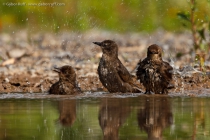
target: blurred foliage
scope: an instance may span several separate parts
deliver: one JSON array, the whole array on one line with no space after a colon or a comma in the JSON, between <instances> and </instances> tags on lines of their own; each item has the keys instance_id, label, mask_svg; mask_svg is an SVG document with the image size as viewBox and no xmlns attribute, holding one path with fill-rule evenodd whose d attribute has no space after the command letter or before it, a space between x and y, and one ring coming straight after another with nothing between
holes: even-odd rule
<instances>
[{"instance_id":1,"label":"blurred foliage","mask_svg":"<svg viewBox=\"0 0 210 140\"><path fill-rule=\"evenodd\" d=\"M190 0L189 5L188 11L184 11L180 12L177 14L179 18L183 20L182 25L183 23L183 26L190 28L192 33L194 43L194 47L195 51L199 50L203 51L208 50L210 41L208 38L209 37L210 25L209 15L207 12L201 13L201 9L199 9L198 1L194 0Z\"/></svg>"},{"instance_id":2,"label":"blurred foliage","mask_svg":"<svg viewBox=\"0 0 210 140\"><path fill-rule=\"evenodd\" d=\"M182 19L183 26L191 29L194 45L194 50L196 54L195 60L199 62L201 70L204 70L205 54L206 53L208 53L210 48L210 21L209 13L207 12L201 12L203 8L204 7L199 7L200 1L192 0L189 1L189 6L188 10L180 12L176 15L181 19ZM206 1L207 5L209 1L207 0Z\"/></svg>"},{"instance_id":3,"label":"blurred foliage","mask_svg":"<svg viewBox=\"0 0 210 140\"><path fill-rule=\"evenodd\" d=\"M158 28L163 28L167 30L178 31L183 29L180 25L179 19L176 17L176 13L183 10L188 8L188 4L187 0L147 0L149 1L141 0L109 0L103 1L93 0L89 1L85 0L63 0L59 1L45 0L40 1L38 0L10 0L9 2L6 0L1 0L0 7L0 29L4 31L13 30L19 28L26 28L32 31L39 31L48 30L56 32L62 30L77 30L81 31L93 28L98 28L108 30L112 30L120 32L145 31L152 31ZM210 14L210 10L209 5L206 0L200 0L198 7L199 11L197 16L199 17ZM39 6L38 4L43 3L55 3L63 5L61 6ZM31 6L28 4L37 4L36 6Z\"/></svg>"},{"instance_id":4,"label":"blurred foliage","mask_svg":"<svg viewBox=\"0 0 210 140\"><path fill-rule=\"evenodd\" d=\"M206 56L206 54L204 53L197 53L195 56L195 65L197 63L199 65L200 69L200 71L202 71L206 72L205 63L206 58L205 60Z\"/></svg>"}]
</instances>

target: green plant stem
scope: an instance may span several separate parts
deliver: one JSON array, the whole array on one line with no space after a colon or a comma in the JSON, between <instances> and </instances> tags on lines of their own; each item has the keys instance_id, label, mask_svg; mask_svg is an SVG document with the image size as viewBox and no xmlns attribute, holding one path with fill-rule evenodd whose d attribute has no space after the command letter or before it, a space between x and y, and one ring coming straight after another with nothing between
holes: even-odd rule
<instances>
[{"instance_id":1,"label":"green plant stem","mask_svg":"<svg viewBox=\"0 0 210 140\"><path fill-rule=\"evenodd\" d=\"M196 51L199 47L199 41L196 35L196 28L194 16L195 8L195 0L191 0L191 12L190 16L192 17L190 17L191 23L191 28L193 35L194 44L194 48Z\"/></svg>"}]
</instances>

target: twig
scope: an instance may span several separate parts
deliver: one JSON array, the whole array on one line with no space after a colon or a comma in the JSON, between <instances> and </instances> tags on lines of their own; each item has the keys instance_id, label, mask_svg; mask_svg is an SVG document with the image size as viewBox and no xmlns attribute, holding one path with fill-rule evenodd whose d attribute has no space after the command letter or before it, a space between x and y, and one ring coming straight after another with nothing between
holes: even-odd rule
<instances>
[{"instance_id":1,"label":"twig","mask_svg":"<svg viewBox=\"0 0 210 140\"><path fill-rule=\"evenodd\" d=\"M199 49L199 40L196 35L196 26L194 17L195 7L195 0L191 0L191 12L190 16L191 26L192 33L193 33L194 47L195 50Z\"/></svg>"}]
</instances>

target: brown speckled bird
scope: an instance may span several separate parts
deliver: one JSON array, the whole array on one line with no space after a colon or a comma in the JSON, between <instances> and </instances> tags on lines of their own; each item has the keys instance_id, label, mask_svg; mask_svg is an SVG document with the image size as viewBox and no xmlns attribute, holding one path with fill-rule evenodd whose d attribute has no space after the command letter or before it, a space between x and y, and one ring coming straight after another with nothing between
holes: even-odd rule
<instances>
[{"instance_id":1,"label":"brown speckled bird","mask_svg":"<svg viewBox=\"0 0 210 140\"><path fill-rule=\"evenodd\" d=\"M81 91L77 84L76 79L76 75L75 70L70 66L66 65L64 66L63 66L59 68L54 68L54 71L59 73L59 81L53 84L50 89L49 92L51 94L61 94L65 95L67 94L71 95L76 94L81 92Z\"/></svg>"},{"instance_id":2,"label":"brown speckled bird","mask_svg":"<svg viewBox=\"0 0 210 140\"><path fill-rule=\"evenodd\" d=\"M154 92L156 94L167 94L168 92L167 88L172 80L172 72L173 68L170 65L170 64L162 60L162 50L158 45L154 44L148 47L147 56L143 61L140 60L137 67L137 71L136 73L137 77L146 89L145 95L146 93L151 94L151 92Z\"/></svg>"},{"instance_id":3,"label":"brown speckled bird","mask_svg":"<svg viewBox=\"0 0 210 140\"><path fill-rule=\"evenodd\" d=\"M132 92L132 93L141 92L140 88L135 84L136 78L135 80L118 58L118 47L116 43L114 41L110 40L106 40L102 42L92 42L95 44L101 47L103 54L99 64L98 69L99 78L104 87L108 89L108 91L112 93L121 92L121 93Z\"/></svg>"}]
</instances>

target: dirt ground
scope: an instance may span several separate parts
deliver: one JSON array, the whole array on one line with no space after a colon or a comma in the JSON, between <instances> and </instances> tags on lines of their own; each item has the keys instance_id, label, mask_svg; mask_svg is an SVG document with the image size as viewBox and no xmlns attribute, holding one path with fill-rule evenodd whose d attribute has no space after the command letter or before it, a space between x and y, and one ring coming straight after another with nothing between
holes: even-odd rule
<instances>
[{"instance_id":1,"label":"dirt ground","mask_svg":"<svg viewBox=\"0 0 210 140\"><path fill-rule=\"evenodd\" d=\"M31 33L26 30L22 30L11 33L0 33L0 93L45 93L49 91L50 86L58 80L58 74L52 71L53 66L59 67L65 65L70 65L76 68L77 75L77 79L80 86L83 91L107 91L103 87L98 78L97 69L100 58L102 54L100 48L93 44L94 41L102 41L106 39L110 39L116 41L119 46L119 57L122 62L131 73L135 75L135 71L136 65L139 59L144 59L146 55L147 47L152 44L157 44L163 48L163 59L169 62L174 68L174 80L175 88L169 92L178 92L195 90L200 91L210 88L209 60L209 56L206 54L206 68L205 72L201 72L198 64L194 59L196 54L190 53L193 47L193 41L190 33L185 33L185 32L177 34L160 30L150 34L146 33L134 33L120 34L112 32L93 30L81 33L70 32L54 33Z\"/></svg>"}]
</instances>

